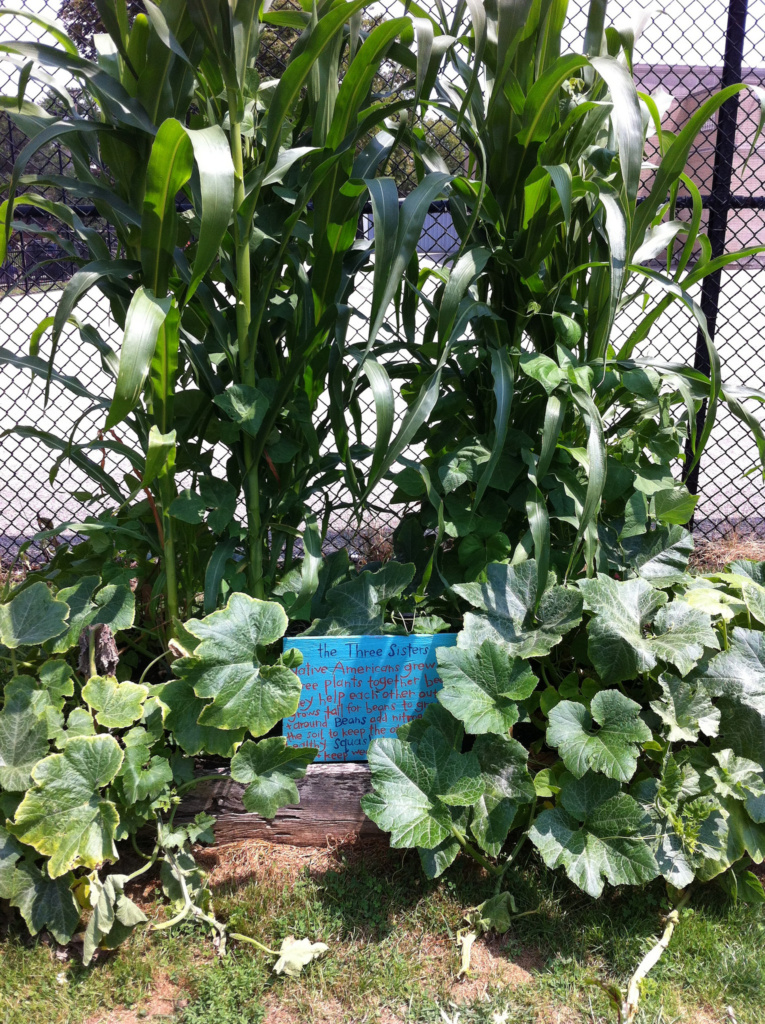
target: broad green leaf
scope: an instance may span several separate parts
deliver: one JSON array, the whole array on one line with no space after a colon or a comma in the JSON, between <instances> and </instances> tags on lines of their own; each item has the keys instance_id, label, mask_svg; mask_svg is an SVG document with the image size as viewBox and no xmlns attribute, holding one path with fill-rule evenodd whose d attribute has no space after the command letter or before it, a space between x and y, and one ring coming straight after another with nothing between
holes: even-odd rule
<instances>
[{"instance_id":1,"label":"broad green leaf","mask_svg":"<svg viewBox=\"0 0 765 1024\"><path fill-rule=\"evenodd\" d=\"M520 717L517 702L530 696L538 682L528 663L520 658L509 657L504 650L490 640L486 640L477 649L451 648L438 648L437 653L439 672L443 687L437 695L439 702L464 724L468 733L478 734L490 732L505 736Z\"/></svg>"},{"instance_id":2,"label":"broad green leaf","mask_svg":"<svg viewBox=\"0 0 765 1024\"><path fill-rule=\"evenodd\" d=\"M423 869L427 877L433 879L438 877L455 861L460 852L461 848L459 841L453 836L447 838L432 849L418 848L418 852Z\"/></svg>"},{"instance_id":3,"label":"broad green leaf","mask_svg":"<svg viewBox=\"0 0 765 1024\"><path fill-rule=\"evenodd\" d=\"M683 600L693 608L698 608L713 617L722 617L727 623L746 610L747 606L744 601L740 600L730 593L711 584L705 580L697 578L694 582L683 594Z\"/></svg>"},{"instance_id":4,"label":"broad green leaf","mask_svg":"<svg viewBox=\"0 0 765 1024\"><path fill-rule=\"evenodd\" d=\"M131 803L155 799L173 779L172 766L165 756L152 755L149 746L138 744L126 747L123 764L119 774L127 800Z\"/></svg>"},{"instance_id":5,"label":"broad green leaf","mask_svg":"<svg viewBox=\"0 0 765 1024\"><path fill-rule=\"evenodd\" d=\"M695 840L694 846L689 858L697 880L704 882L709 881L722 873L745 853L745 842L731 842L730 815L724 808L717 806L710 807L707 799L703 797L689 803L686 808L697 805L706 812ZM741 831L737 829L739 840L743 839Z\"/></svg>"},{"instance_id":6,"label":"broad green leaf","mask_svg":"<svg viewBox=\"0 0 765 1024\"><path fill-rule=\"evenodd\" d=\"M171 298L159 298L148 288L140 286L134 294L128 309L120 355L119 369L114 394L105 425L105 430L115 426L131 412L139 400L155 351L160 331L168 316L171 306Z\"/></svg>"},{"instance_id":7,"label":"broad green leaf","mask_svg":"<svg viewBox=\"0 0 765 1024\"><path fill-rule=\"evenodd\" d=\"M82 689L82 699L94 710L97 722L107 729L120 729L128 727L141 718L143 711L143 704L149 692L148 687L130 682L119 683L113 676L100 677L94 675Z\"/></svg>"},{"instance_id":8,"label":"broad green leaf","mask_svg":"<svg viewBox=\"0 0 765 1024\"><path fill-rule=\"evenodd\" d=\"M232 384L222 393L213 398L214 404L224 411L234 423L238 425L247 433L255 437L270 406L270 402L266 394L257 388L242 384Z\"/></svg>"},{"instance_id":9,"label":"broad green leaf","mask_svg":"<svg viewBox=\"0 0 765 1024\"><path fill-rule=\"evenodd\" d=\"M169 466L173 465L177 441L177 432L173 430L163 434L156 425L152 425L149 432L148 443L145 464L141 479L141 484L144 489L150 487L157 477L163 474Z\"/></svg>"},{"instance_id":10,"label":"broad green leaf","mask_svg":"<svg viewBox=\"0 0 765 1024\"><path fill-rule=\"evenodd\" d=\"M198 170L201 205L199 234L191 278L185 298L186 304L214 262L234 212L235 172L228 139L220 125L213 125L209 127L195 130L184 128L192 144L194 159Z\"/></svg>"},{"instance_id":11,"label":"broad green leaf","mask_svg":"<svg viewBox=\"0 0 765 1024\"><path fill-rule=\"evenodd\" d=\"M550 710L546 741L558 750L567 769L579 779L589 770L602 773L611 778L626 782L631 778L637 768L638 744L652 739L651 731L640 717L640 705L616 690L603 690L596 694L591 703L590 710L578 702L563 700ZM599 727L593 730L593 721Z\"/></svg>"},{"instance_id":12,"label":"broad green leaf","mask_svg":"<svg viewBox=\"0 0 765 1024\"><path fill-rule=\"evenodd\" d=\"M747 855L757 864L762 863L765 858L765 826L760 823L753 821L742 802L732 798L723 802L728 815L727 824L728 832L726 850L726 856L721 865L722 870Z\"/></svg>"},{"instance_id":13,"label":"broad green leaf","mask_svg":"<svg viewBox=\"0 0 765 1024\"><path fill-rule=\"evenodd\" d=\"M73 878L68 872L61 877L51 878L30 861L26 860L16 866L11 884L12 888L9 898L11 905L18 908L32 936L46 928L60 944L65 945L70 941L80 921L80 909L71 890Z\"/></svg>"},{"instance_id":14,"label":"broad green leaf","mask_svg":"<svg viewBox=\"0 0 765 1024\"><path fill-rule=\"evenodd\" d=\"M282 806L299 804L299 795L295 782L304 777L307 766L313 761L318 751L312 748L299 749L288 747L283 737L271 737L256 743L248 740L238 749L231 762L231 777L247 787L242 797L246 810L257 813L266 818L272 818Z\"/></svg>"},{"instance_id":15,"label":"broad green leaf","mask_svg":"<svg viewBox=\"0 0 765 1024\"><path fill-rule=\"evenodd\" d=\"M589 773L582 778L570 782L563 788L558 806L539 815L529 833L529 837L540 853L546 865L551 868L563 867L571 880L595 899L601 895L605 879L613 885L629 884L638 885L657 877L658 869L654 855L642 835L647 819L645 812L631 796L620 791L620 782Z\"/></svg>"},{"instance_id":16,"label":"broad green leaf","mask_svg":"<svg viewBox=\"0 0 765 1024\"><path fill-rule=\"evenodd\" d=\"M709 615L698 609L693 608L681 599L675 599L659 610L654 620L652 630L651 647L658 657L675 665L683 675L688 674L703 655L704 649L719 650L719 634L712 627Z\"/></svg>"},{"instance_id":17,"label":"broad green leaf","mask_svg":"<svg viewBox=\"0 0 765 1024\"><path fill-rule=\"evenodd\" d=\"M400 739L415 743L420 740L431 727L439 731L446 740L451 748L457 751L461 750L464 737L464 729L462 723L455 718L439 703L432 703L426 706L422 717L413 718L396 729L396 735Z\"/></svg>"},{"instance_id":18,"label":"broad green leaf","mask_svg":"<svg viewBox=\"0 0 765 1024\"><path fill-rule=\"evenodd\" d=\"M567 375L552 358L543 354L535 353L522 353L519 359L519 367L523 373L542 384L547 394L551 394L555 389L567 380Z\"/></svg>"},{"instance_id":19,"label":"broad green leaf","mask_svg":"<svg viewBox=\"0 0 765 1024\"><path fill-rule=\"evenodd\" d=\"M484 933L492 930L500 934L504 934L510 929L513 917L517 914L518 910L514 896L510 892L504 891L489 898L465 915L465 919L472 924L478 933Z\"/></svg>"},{"instance_id":20,"label":"broad green leaf","mask_svg":"<svg viewBox=\"0 0 765 1024\"><path fill-rule=\"evenodd\" d=\"M663 693L662 699L651 702L651 707L661 718L666 730L666 740L671 743L696 741L700 732L712 738L718 734L720 723L720 710L714 707L706 691L700 686L696 686L691 682L669 674L663 674L659 680Z\"/></svg>"},{"instance_id":21,"label":"broad green leaf","mask_svg":"<svg viewBox=\"0 0 765 1024\"><path fill-rule=\"evenodd\" d=\"M15 676L5 687L5 705L0 720L5 715L15 715L30 711L45 723L47 739L57 740L61 736L64 722L63 710L65 698L55 694L55 684L51 691L43 683L28 676Z\"/></svg>"},{"instance_id":22,"label":"broad green leaf","mask_svg":"<svg viewBox=\"0 0 765 1024\"><path fill-rule=\"evenodd\" d=\"M91 713L85 707L75 707L69 714L66 725L66 729L62 737L56 742L56 746L62 750L66 741L75 737L84 736L91 736L95 735L95 727Z\"/></svg>"},{"instance_id":23,"label":"broad green leaf","mask_svg":"<svg viewBox=\"0 0 765 1024\"><path fill-rule=\"evenodd\" d=\"M716 702L721 712L720 735L737 754L765 764L765 632L735 627L731 637L729 650L721 652L699 667L693 678L701 682L712 697L718 698Z\"/></svg>"},{"instance_id":24,"label":"broad green leaf","mask_svg":"<svg viewBox=\"0 0 765 1024\"><path fill-rule=\"evenodd\" d=\"M755 562L748 560L734 560L728 567L728 572L739 575L745 576L761 586L765 586L765 561L761 562Z\"/></svg>"},{"instance_id":25,"label":"broad green leaf","mask_svg":"<svg viewBox=\"0 0 765 1024\"><path fill-rule=\"evenodd\" d=\"M702 680L712 696L734 698L743 704L765 697L765 632L737 627L732 632L729 649L716 655L707 663L700 667L696 676Z\"/></svg>"},{"instance_id":26,"label":"broad green leaf","mask_svg":"<svg viewBox=\"0 0 765 1024\"><path fill-rule=\"evenodd\" d=\"M607 84L613 105L612 122L614 126L623 178L630 210L634 208L638 190L643 160L644 136L642 117L634 80L629 70L616 58L608 56L592 56L591 63Z\"/></svg>"},{"instance_id":27,"label":"broad green leaf","mask_svg":"<svg viewBox=\"0 0 765 1024\"><path fill-rule=\"evenodd\" d=\"M45 719L40 717L31 707L20 704L7 705L0 714L0 789L12 792L26 791L32 784L31 774L33 769L49 752L48 734Z\"/></svg>"},{"instance_id":28,"label":"broad green leaf","mask_svg":"<svg viewBox=\"0 0 765 1024\"><path fill-rule=\"evenodd\" d=\"M476 740L473 750L480 764L484 786L484 792L473 805L473 813L470 826L472 832L482 849L495 858L499 855L520 806L531 803L535 798L535 787L527 766L528 752L519 742L511 738L492 735L482 735Z\"/></svg>"},{"instance_id":29,"label":"broad green leaf","mask_svg":"<svg viewBox=\"0 0 765 1024\"><path fill-rule=\"evenodd\" d=\"M376 572L366 571L354 579L330 589L325 593L327 608L325 617L314 621L304 635L377 635L383 632L385 603L393 598L400 595L412 581L415 571L415 565L389 562Z\"/></svg>"},{"instance_id":30,"label":"broad green leaf","mask_svg":"<svg viewBox=\"0 0 765 1024\"><path fill-rule=\"evenodd\" d=\"M11 649L40 644L60 634L65 627L69 612L69 608L65 601L56 598L44 582L36 582L15 595L10 602L0 605L0 643Z\"/></svg>"},{"instance_id":31,"label":"broad green leaf","mask_svg":"<svg viewBox=\"0 0 765 1024\"><path fill-rule=\"evenodd\" d=\"M165 726L182 749L191 757L202 753L213 754L226 758L230 758L245 735L245 729L225 730L200 724L199 719L202 712L209 706L210 702L202 700L196 695L191 684L183 679L169 681L163 686L161 699L168 709L165 718Z\"/></svg>"},{"instance_id":32,"label":"broad green leaf","mask_svg":"<svg viewBox=\"0 0 765 1024\"><path fill-rule=\"evenodd\" d=\"M225 608L202 619L186 622L186 629L201 642L191 657L179 659L174 666L177 673L192 686L198 698L212 698L212 702L202 710L198 720L201 725L230 730L247 729L256 736L264 735L280 720L296 712L302 688L300 680L291 670L280 663L270 665L261 663L259 649L280 640L287 628L287 617L280 605L251 598L238 592L230 598Z\"/></svg>"},{"instance_id":33,"label":"broad green leaf","mask_svg":"<svg viewBox=\"0 0 765 1024\"><path fill-rule=\"evenodd\" d=\"M643 809L650 824L646 826L646 841L653 851L659 873L672 885L681 890L694 880L694 871L690 861L690 856L682 837L675 830L667 816L659 811L657 805L657 794L659 790L659 779L645 779L633 785L630 792Z\"/></svg>"},{"instance_id":34,"label":"broad green leaf","mask_svg":"<svg viewBox=\"0 0 765 1024\"><path fill-rule=\"evenodd\" d=\"M655 668L659 659L672 663L685 675L702 658L705 646L717 650L719 641L709 616L679 600L667 604L667 595L641 578L618 582L600 573L597 578L579 581L579 586L584 598L585 610L593 613L588 625L588 649L591 660L604 682L613 683L634 679L638 674Z\"/></svg>"},{"instance_id":35,"label":"broad green leaf","mask_svg":"<svg viewBox=\"0 0 765 1024\"><path fill-rule=\"evenodd\" d=\"M65 661L58 659L49 659L40 668L38 673L41 683L49 693L51 700L55 702L57 706L62 706L65 698L74 695L73 670Z\"/></svg>"},{"instance_id":36,"label":"broad green leaf","mask_svg":"<svg viewBox=\"0 0 765 1024\"><path fill-rule=\"evenodd\" d=\"M755 563L744 561L737 561L730 564L726 572L717 574L717 578L727 584L727 589L734 589L741 592L745 607L749 614L762 624L765 624L765 582L761 568L761 563Z\"/></svg>"},{"instance_id":37,"label":"broad green leaf","mask_svg":"<svg viewBox=\"0 0 765 1024\"><path fill-rule=\"evenodd\" d=\"M382 829L391 833L391 845L395 848L419 847L431 850L453 835L453 819L450 807L471 807L483 792L483 782L479 763L475 754L458 754L438 730L430 727L416 744L390 738L372 740L369 750L369 762L374 792L362 798L362 806L366 814Z\"/></svg>"},{"instance_id":38,"label":"broad green leaf","mask_svg":"<svg viewBox=\"0 0 765 1024\"><path fill-rule=\"evenodd\" d=\"M81 632L89 626L104 624L108 625L113 633L129 628L133 625L135 612L135 597L129 586L111 584L101 588L93 598L94 591L100 582L98 576L84 576L73 586L59 591L58 598L67 602L70 608L70 613L66 632L56 638L49 649L54 653L64 653L78 644Z\"/></svg>"},{"instance_id":39,"label":"broad green leaf","mask_svg":"<svg viewBox=\"0 0 765 1024\"><path fill-rule=\"evenodd\" d=\"M18 809L10 831L41 854L49 857L48 872L54 880L76 867L95 868L105 861L118 859L114 838L119 819L116 806L99 792L114 779L121 765L123 754L116 740L110 734L71 739L67 742L62 753L50 755L37 764L33 772L34 788L28 791Z\"/></svg>"},{"instance_id":40,"label":"broad green leaf","mask_svg":"<svg viewBox=\"0 0 765 1024\"><path fill-rule=\"evenodd\" d=\"M149 292L158 298L164 298L168 291L168 279L173 264L179 219L176 209L176 197L191 176L193 167L193 152L190 139L183 125L175 118L167 118L160 126L153 140L147 165L141 229L141 259L144 282Z\"/></svg>"},{"instance_id":41,"label":"broad green leaf","mask_svg":"<svg viewBox=\"0 0 765 1024\"><path fill-rule=\"evenodd\" d=\"M722 799L728 798L745 802L750 796L761 797L765 794L765 782L763 778L763 768L756 762L736 755L730 749L715 752L713 756L717 764L706 771L705 776L712 781L714 793Z\"/></svg>"},{"instance_id":42,"label":"broad green leaf","mask_svg":"<svg viewBox=\"0 0 765 1024\"><path fill-rule=\"evenodd\" d=\"M581 621L581 597L576 590L556 585L554 575L550 575L536 614L537 572L536 562L532 559L516 565L493 563L487 567L487 583L456 584L452 590L483 614L469 612L464 615L464 625L458 639L458 647L476 647L488 638L518 658L546 656L563 636Z\"/></svg>"},{"instance_id":43,"label":"broad green leaf","mask_svg":"<svg viewBox=\"0 0 765 1024\"><path fill-rule=\"evenodd\" d=\"M198 481L199 493L184 489L172 502L169 511L173 517L192 524L202 523L207 515L207 523L215 533L221 534L232 520L236 510L237 494L235 487L226 481L211 477L203 477ZM226 548L231 550L227 557L233 552L237 540L231 538L233 545L226 544ZM213 605L210 611L215 610Z\"/></svg>"},{"instance_id":44,"label":"broad green leaf","mask_svg":"<svg viewBox=\"0 0 765 1024\"><path fill-rule=\"evenodd\" d=\"M0 824L0 899L10 900L12 893L12 886L16 863L23 857L23 846Z\"/></svg>"},{"instance_id":45,"label":"broad green leaf","mask_svg":"<svg viewBox=\"0 0 765 1024\"><path fill-rule=\"evenodd\" d=\"M685 486L659 491L654 495L654 506L656 518L663 524L678 525L686 525L693 515L699 496L690 494Z\"/></svg>"},{"instance_id":46,"label":"broad green leaf","mask_svg":"<svg viewBox=\"0 0 765 1024\"><path fill-rule=\"evenodd\" d=\"M666 587L683 577L687 570L689 558L694 546L692 535L680 526L670 526L657 529L641 535L623 539L622 545L629 565L634 566L639 576L650 581L656 587Z\"/></svg>"}]
</instances>

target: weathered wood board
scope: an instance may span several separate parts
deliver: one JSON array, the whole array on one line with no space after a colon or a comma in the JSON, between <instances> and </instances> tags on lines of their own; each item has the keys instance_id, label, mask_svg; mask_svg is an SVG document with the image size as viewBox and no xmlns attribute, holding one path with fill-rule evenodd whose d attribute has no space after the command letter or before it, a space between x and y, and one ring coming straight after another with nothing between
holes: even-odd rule
<instances>
[{"instance_id":1,"label":"weathered wood board","mask_svg":"<svg viewBox=\"0 0 765 1024\"><path fill-rule=\"evenodd\" d=\"M242 803L243 786L229 779L202 783L184 799L177 816L179 821L188 820L202 810L216 817L215 834L218 845L249 839L260 839L300 846L324 846L330 841L342 841L352 836L384 842L389 837L364 815L360 805L361 796L370 790L370 773L366 763L326 764L317 763L308 767L305 778L296 783L301 797L299 805L282 808L271 822L246 811Z\"/></svg>"}]
</instances>

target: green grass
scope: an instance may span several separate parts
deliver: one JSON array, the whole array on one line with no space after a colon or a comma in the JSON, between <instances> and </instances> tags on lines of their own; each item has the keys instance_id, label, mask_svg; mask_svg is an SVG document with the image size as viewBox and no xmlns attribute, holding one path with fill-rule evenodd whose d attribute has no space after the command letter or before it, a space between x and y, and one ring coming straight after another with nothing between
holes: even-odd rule
<instances>
[{"instance_id":1,"label":"green grass","mask_svg":"<svg viewBox=\"0 0 765 1024\"><path fill-rule=\"evenodd\" d=\"M333 859L319 855L313 870L281 869L279 848L262 856L244 881L220 883L215 890L216 914L274 948L289 934L326 942L331 950L297 981L274 977L269 959L249 948L235 947L224 960L218 959L208 934L187 924L170 934L137 934L127 946L86 970L73 958L63 962L48 944L27 941L13 929L0 947L0 1024L78 1024L100 1020L171 1022L175 1024L319 1024L392 1024L401 1020L417 1024L567 1024L616 1020L605 996L588 982L595 977L623 985L659 932L666 904L660 884L637 890L611 890L597 903L531 861L511 883L521 909L540 908L537 914L519 919L504 941L476 951L474 976L457 983L458 956L453 939L465 909L487 897L487 882L471 864L457 864L437 884L424 880L415 857L374 853ZM740 1024L765 1024L765 925L762 910L729 903L718 889L701 889L683 912L670 948L645 985L639 1018L642 1024L726 1021L726 1006L731 1005ZM528 969L525 983L517 984L519 970L502 964L520 963ZM133 1016L109 1015L114 1007L132 1008Z\"/></svg>"}]
</instances>

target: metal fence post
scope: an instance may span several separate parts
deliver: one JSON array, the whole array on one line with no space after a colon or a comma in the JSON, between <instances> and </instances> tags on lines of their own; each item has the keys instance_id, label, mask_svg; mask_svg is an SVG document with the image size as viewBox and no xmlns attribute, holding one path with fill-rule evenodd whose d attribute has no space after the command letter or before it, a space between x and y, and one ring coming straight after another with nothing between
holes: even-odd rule
<instances>
[{"instance_id":1,"label":"metal fence post","mask_svg":"<svg viewBox=\"0 0 765 1024\"><path fill-rule=\"evenodd\" d=\"M707 205L709 211L708 234L711 245L711 258L715 259L725 254L728 213L732 205L731 185L740 97L736 94L724 103L719 111L711 192ZM741 82L743 63L743 52L745 41L748 0L729 0L724 58L721 81L721 89ZM700 304L707 321L709 335L714 341L721 291L722 269L704 278ZM697 333L694 365L696 369L708 376L711 368L706 341L700 329ZM698 462L691 472L683 475L690 492L697 495L700 466ZM707 406L704 401L697 416L697 438L701 433L705 422ZM689 437L686 447L686 467L693 461Z\"/></svg>"}]
</instances>

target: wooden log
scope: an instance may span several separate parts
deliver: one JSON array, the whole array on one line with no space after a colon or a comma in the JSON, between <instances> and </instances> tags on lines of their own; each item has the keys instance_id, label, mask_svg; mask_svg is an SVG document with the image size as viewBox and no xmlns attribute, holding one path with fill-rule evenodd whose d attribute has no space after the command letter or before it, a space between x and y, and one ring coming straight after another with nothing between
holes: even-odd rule
<instances>
[{"instance_id":1,"label":"wooden log","mask_svg":"<svg viewBox=\"0 0 765 1024\"><path fill-rule=\"evenodd\" d=\"M387 835L365 816L360 805L361 796L370 790L370 772L366 764L320 764L309 765L305 778L297 782L301 804L283 807L271 821L245 810L242 801L244 786L227 778L218 782L210 781L201 783L184 798L177 815L179 821L190 820L198 813L203 811L216 816L215 833L217 846L252 838L301 846L324 846L329 842L345 841L352 838L387 840Z\"/></svg>"}]
</instances>

